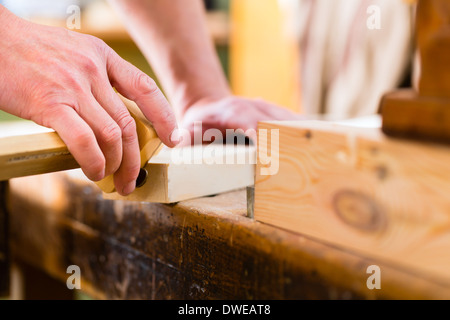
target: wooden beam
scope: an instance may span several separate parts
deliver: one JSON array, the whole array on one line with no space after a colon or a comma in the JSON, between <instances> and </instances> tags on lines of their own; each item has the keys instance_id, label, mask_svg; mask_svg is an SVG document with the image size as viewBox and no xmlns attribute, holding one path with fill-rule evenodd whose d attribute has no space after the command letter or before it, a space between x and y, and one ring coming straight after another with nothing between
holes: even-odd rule
<instances>
[{"instance_id":1,"label":"wooden beam","mask_svg":"<svg viewBox=\"0 0 450 320\"><path fill-rule=\"evenodd\" d=\"M41 133L43 134L9 137L0 139L0 181L8 180L13 178L46 173L78 168L78 164L68 150L67 147L56 133Z\"/></svg>"},{"instance_id":2,"label":"wooden beam","mask_svg":"<svg viewBox=\"0 0 450 320\"><path fill-rule=\"evenodd\" d=\"M9 236L9 216L6 204L8 186L7 182L0 182L0 297L4 297L9 296L10 292L10 271Z\"/></svg>"},{"instance_id":3,"label":"wooden beam","mask_svg":"<svg viewBox=\"0 0 450 320\"><path fill-rule=\"evenodd\" d=\"M332 245L349 250L368 257L379 259L393 265L446 282L450 281L450 257L446 254L450 249L449 217L450 203L450 146L405 141L384 136L379 129L361 129L322 122L306 121L302 122L265 122L260 125L260 129L279 130L279 147L279 171L271 176L263 176L260 171L265 166L258 161L256 172L254 216L256 220L309 236ZM267 149L271 149L270 142Z\"/></svg>"}]
</instances>

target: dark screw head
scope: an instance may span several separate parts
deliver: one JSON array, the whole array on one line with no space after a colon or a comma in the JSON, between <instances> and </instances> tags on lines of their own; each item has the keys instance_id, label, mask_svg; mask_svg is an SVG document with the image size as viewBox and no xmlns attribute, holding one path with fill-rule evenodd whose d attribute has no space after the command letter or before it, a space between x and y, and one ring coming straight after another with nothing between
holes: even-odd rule
<instances>
[{"instance_id":1,"label":"dark screw head","mask_svg":"<svg viewBox=\"0 0 450 320\"><path fill-rule=\"evenodd\" d=\"M136 182L136 188L141 188L147 181L148 175L148 171L146 169L142 168L141 168L137 179Z\"/></svg>"}]
</instances>

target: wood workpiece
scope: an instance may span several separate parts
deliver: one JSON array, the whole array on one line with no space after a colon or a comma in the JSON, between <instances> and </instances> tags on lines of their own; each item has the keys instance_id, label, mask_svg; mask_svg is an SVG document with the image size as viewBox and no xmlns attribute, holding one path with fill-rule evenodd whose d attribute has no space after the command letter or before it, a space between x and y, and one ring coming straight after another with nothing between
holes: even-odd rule
<instances>
[{"instance_id":1,"label":"wood workpiece","mask_svg":"<svg viewBox=\"0 0 450 320\"><path fill-rule=\"evenodd\" d=\"M448 231L448 213L450 206L450 146L388 138L378 129L359 128L317 121L297 122L265 122L260 124L260 130L279 130L279 172L268 177L260 174L263 165L259 160L256 172L254 216L256 220L312 237L331 245L372 257L445 282L450 281L450 258L444 253L450 250L450 235Z\"/></svg>"},{"instance_id":2,"label":"wood workpiece","mask_svg":"<svg viewBox=\"0 0 450 320\"><path fill-rule=\"evenodd\" d=\"M216 145L212 144L208 146L197 146L171 149L165 148L157 155L150 160L145 167L148 173L147 183L125 198L117 193L104 194L104 199L153 202L162 203L173 203L185 200L226 192L247 187L254 184L254 169L256 162L256 153L254 147L240 146L225 146L220 144ZM239 158L242 162L238 163Z\"/></svg>"}]
</instances>

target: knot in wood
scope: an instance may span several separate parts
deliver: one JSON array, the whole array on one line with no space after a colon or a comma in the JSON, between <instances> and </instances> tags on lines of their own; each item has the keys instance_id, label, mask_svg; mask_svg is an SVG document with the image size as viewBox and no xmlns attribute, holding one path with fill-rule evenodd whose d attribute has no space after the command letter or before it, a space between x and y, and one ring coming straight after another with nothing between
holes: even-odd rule
<instances>
[{"instance_id":1,"label":"knot in wood","mask_svg":"<svg viewBox=\"0 0 450 320\"><path fill-rule=\"evenodd\" d=\"M344 190L339 192L334 196L333 203L334 210L340 219L348 225L364 231L376 231L381 230L384 226L384 216L378 205L377 206L376 201L365 194L357 191L348 190Z\"/></svg>"}]
</instances>

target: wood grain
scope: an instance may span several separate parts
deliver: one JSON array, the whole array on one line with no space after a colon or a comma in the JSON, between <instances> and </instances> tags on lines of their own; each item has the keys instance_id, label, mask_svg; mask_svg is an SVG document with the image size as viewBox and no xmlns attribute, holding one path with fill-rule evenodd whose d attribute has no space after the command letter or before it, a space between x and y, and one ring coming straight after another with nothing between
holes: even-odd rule
<instances>
[{"instance_id":1,"label":"wood grain","mask_svg":"<svg viewBox=\"0 0 450 320\"><path fill-rule=\"evenodd\" d=\"M244 190L211 197L185 201L175 205L167 205L103 200L94 184L75 180L66 172L18 179L11 182L11 191L7 199L11 217L12 257L25 261L65 283L67 266L75 264L81 267L83 291L97 298L122 299L446 299L450 298L450 283L366 256L246 218L246 199ZM366 285L367 276L366 270L369 265L379 265L382 271L382 290L369 290Z\"/></svg>"},{"instance_id":2,"label":"wood grain","mask_svg":"<svg viewBox=\"0 0 450 320\"><path fill-rule=\"evenodd\" d=\"M150 160L145 167L148 173L147 183L127 197L122 197L118 193L104 194L105 199L153 202L162 203L173 203L185 200L217 194L247 187L254 184L255 151L254 147L236 146L229 148L219 145L205 146L187 147L173 150L166 148ZM241 164L237 163L238 159L244 160ZM235 160L226 162L230 158ZM183 154L187 155L183 159Z\"/></svg>"},{"instance_id":3,"label":"wood grain","mask_svg":"<svg viewBox=\"0 0 450 320\"><path fill-rule=\"evenodd\" d=\"M78 164L68 150L67 147L56 133L44 133L24 136L7 137L0 139L0 181L13 178L52 172L71 169L78 168Z\"/></svg>"},{"instance_id":4,"label":"wood grain","mask_svg":"<svg viewBox=\"0 0 450 320\"><path fill-rule=\"evenodd\" d=\"M335 246L353 251L365 256L380 259L394 265L444 281L450 281L450 257L446 253L450 248L449 218L450 206L450 147L386 138L378 129L360 129L320 122L307 121L295 123L269 122L261 124L260 129L280 129L280 168L278 174L271 176L261 176L259 162L256 171L255 198L255 220L313 237Z\"/></svg>"}]
</instances>

